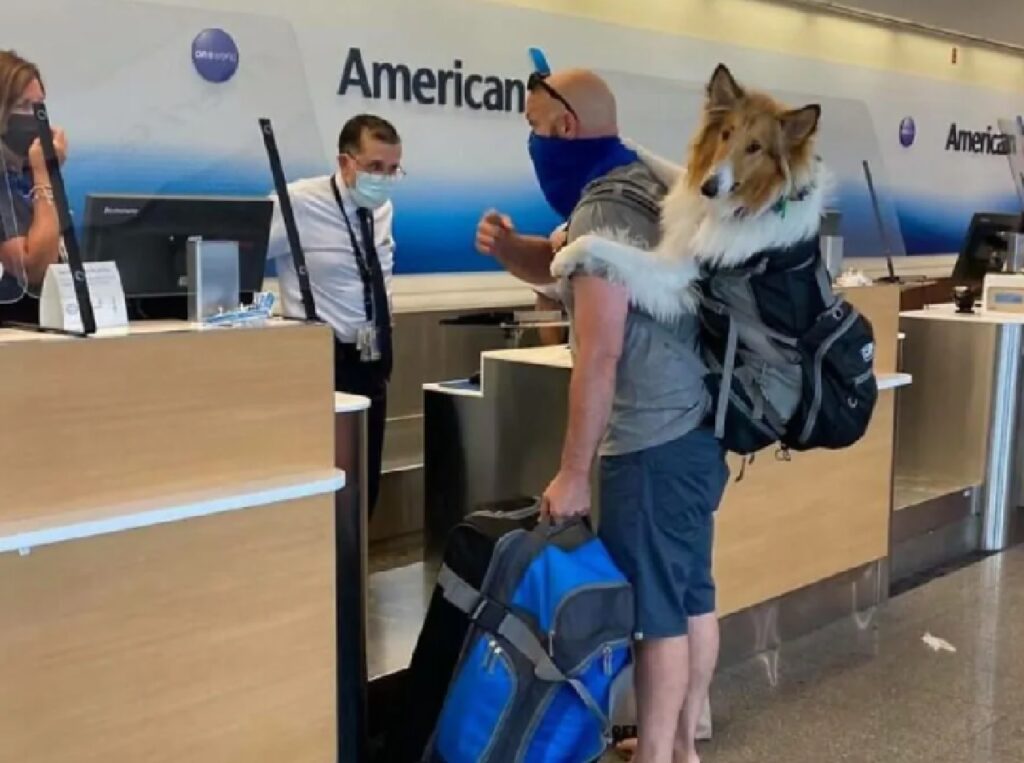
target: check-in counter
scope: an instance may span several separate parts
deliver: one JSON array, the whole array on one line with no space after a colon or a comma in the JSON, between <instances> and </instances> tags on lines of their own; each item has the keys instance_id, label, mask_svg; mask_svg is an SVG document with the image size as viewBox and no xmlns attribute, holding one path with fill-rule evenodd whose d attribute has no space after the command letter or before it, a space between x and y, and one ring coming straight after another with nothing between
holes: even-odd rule
<instances>
[{"instance_id":1,"label":"check-in counter","mask_svg":"<svg viewBox=\"0 0 1024 763\"><path fill-rule=\"evenodd\" d=\"M715 562L721 614L736 615L726 633L726 650L737 657L761 649L855 610L869 609L886 597L891 514L896 389L909 383L910 376L896 372L899 292L893 285L848 290L846 296L873 322L876 338L876 370L881 393L870 429L861 441L845 451L796 453L786 462L767 450L743 470L743 480L731 482L717 515ZM426 385L424 405L426 418L425 481L428 554L436 557L451 526L475 506L513 496L539 494L556 471L567 417L567 388L573 358L565 346L525 350L502 350L483 353L480 385L463 381ZM742 472L740 458L729 457L734 478Z\"/></svg>"},{"instance_id":2,"label":"check-in counter","mask_svg":"<svg viewBox=\"0 0 1024 763\"><path fill-rule=\"evenodd\" d=\"M335 508L346 475L335 464L331 330L292 323L240 330L195 330L177 322L134 326L125 336L86 339L0 330L0 762L208 761L273 760L333 761L338 759Z\"/></svg>"},{"instance_id":3,"label":"check-in counter","mask_svg":"<svg viewBox=\"0 0 1024 763\"><path fill-rule=\"evenodd\" d=\"M903 369L914 376L915 384L902 396L899 414L894 531L895 557L909 572L977 550L998 552L1012 541L1020 506L1024 503L1021 493L1020 402L1022 383L1021 353L1024 349L1024 316L986 312L959 314L951 303L901 313L901 328L904 333Z\"/></svg>"}]
</instances>

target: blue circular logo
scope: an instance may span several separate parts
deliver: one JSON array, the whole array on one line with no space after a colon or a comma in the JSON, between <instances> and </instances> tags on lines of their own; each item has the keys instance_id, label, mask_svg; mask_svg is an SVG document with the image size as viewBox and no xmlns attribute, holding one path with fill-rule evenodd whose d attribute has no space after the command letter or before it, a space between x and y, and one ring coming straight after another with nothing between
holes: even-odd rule
<instances>
[{"instance_id":1,"label":"blue circular logo","mask_svg":"<svg viewBox=\"0 0 1024 763\"><path fill-rule=\"evenodd\" d=\"M198 74L205 80L212 83L222 83L231 79L237 71L239 64L239 51L232 37L222 29L212 28L200 32L192 42L192 62Z\"/></svg>"},{"instance_id":2,"label":"blue circular logo","mask_svg":"<svg viewBox=\"0 0 1024 763\"><path fill-rule=\"evenodd\" d=\"M916 137L916 125L913 117L907 116L900 121L899 134L900 144L905 148L913 145Z\"/></svg>"}]
</instances>

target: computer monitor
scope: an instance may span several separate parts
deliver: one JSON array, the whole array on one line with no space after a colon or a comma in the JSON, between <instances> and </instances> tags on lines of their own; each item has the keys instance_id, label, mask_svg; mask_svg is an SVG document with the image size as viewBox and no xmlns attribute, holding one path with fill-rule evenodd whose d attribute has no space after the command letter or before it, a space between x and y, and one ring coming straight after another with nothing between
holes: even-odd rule
<instances>
[{"instance_id":1,"label":"computer monitor","mask_svg":"<svg viewBox=\"0 0 1024 763\"><path fill-rule=\"evenodd\" d=\"M193 237L214 241L237 241L239 248L240 301L247 302L262 288L273 203L265 198L119 195L91 194L86 197L83 260L88 261L114 261L118 266L132 318L185 318L187 314L187 240Z\"/></svg>"},{"instance_id":2,"label":"computer monitor","mask_svg":"<svg viewBox=\"0 0 1024 763\"><path fill-rule=\"evenodd\" d=\"M980 285L987 273L1002 272L1005 268L1008 251L1008 235L1022 231L1022 220L1021 215L991 213L976 213L973 217L953 272L953 281L963 284Z\"/></svg>"}]
</instances>

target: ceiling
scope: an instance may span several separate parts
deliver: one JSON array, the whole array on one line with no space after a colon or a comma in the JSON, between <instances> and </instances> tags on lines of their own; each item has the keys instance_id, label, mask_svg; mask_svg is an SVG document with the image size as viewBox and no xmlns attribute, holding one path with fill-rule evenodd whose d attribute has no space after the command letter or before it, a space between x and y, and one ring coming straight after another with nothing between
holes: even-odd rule
<instances>
[{"instance_id":1,"label":"ceiling","mask_svg":"<svg viewBox=\"0 0 1024 763\"><path fill-rule=\"evenodd\" d=\"M1024 2L1020 0L834 0L804 0L810 4L839 5L894 17L1002 43L1006 43L1024 48Z\"/></svg>"}]
</instances>

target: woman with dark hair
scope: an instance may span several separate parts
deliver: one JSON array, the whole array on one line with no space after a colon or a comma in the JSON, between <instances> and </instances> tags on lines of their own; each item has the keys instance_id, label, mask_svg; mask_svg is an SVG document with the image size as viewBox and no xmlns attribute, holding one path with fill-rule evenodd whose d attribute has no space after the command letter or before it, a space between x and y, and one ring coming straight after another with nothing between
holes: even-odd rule
<instances>
[{"instance_id":1,"label":"woman with dark hair","mask_svg":"<svg viewBox=\"0 0 1024 763\"><path fill-rule=\"evenodd\" d=\"M45 91L38 67L11 51L0 51L0 199L0 322L37 322L39 290L48 267L59 260L60 230L50 179L31 106L45 99ZM54 143L59 160L63 163L66 153L65 136L61 130L53 129Z\"/></svg>"}]
</instances>

